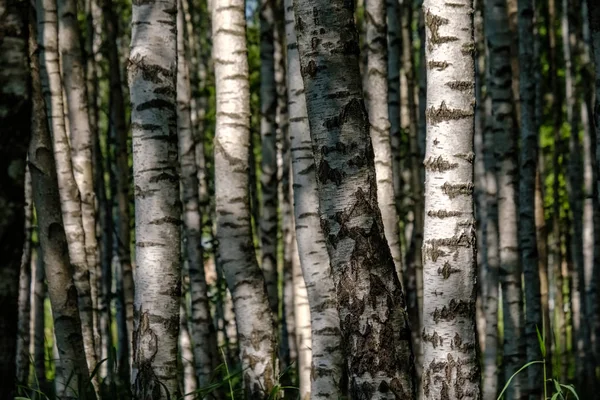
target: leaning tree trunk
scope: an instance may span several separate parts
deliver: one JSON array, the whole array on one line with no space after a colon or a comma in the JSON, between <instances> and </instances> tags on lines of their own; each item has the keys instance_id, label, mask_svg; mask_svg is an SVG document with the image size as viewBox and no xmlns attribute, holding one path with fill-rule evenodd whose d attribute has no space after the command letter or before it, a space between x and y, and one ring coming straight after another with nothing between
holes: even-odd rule
<instances>
[{"instance_id":1,"label":"leaning tree trunk","mask_svg":"<svg viewBox=\"0 0 600 400\"><path fill-rule=\"evenodd\" d=\"M215 147L215 183L217 218L217 234L219 257L233 300L239 337L244 386L248 398L265 398L277 383L276 336L273 324L273 319L265 289L265 280L256 261L252 239L248 186L250 127L250 100L245 25L244 0L213 0L213 56L215 64L216 93L217 99Z\"/></svg>"},{"instance_id":2,"label":"leaning tree trunk","mask_svg":"<svg viewBox=\"0 0 600 400\"><path fill-rule=\"evenodd\" d=\"M392 152L390 138L390 121L388 112L387 51L386 22L386 7L385 0L370 0L366 2L367 28L367 33L366 37L368 53L367 70L368 77L366 90L369 94L368 112L371 125L370 134L374 152L377 184L377 198L383 221L385 234L394 262L399 279L402 277L402 258L400 244L398 215L395 201L392 162Z\"/></svg>"},{"instance_id":3,"label":"leaning tree trunk","mask_svg":"<svg viewBox=\"0 0 600 400\"><path fill-rule=\"evenodd\" d=\"M332 273L336 287L344 350L346 354L351 398L411 398L415 397L414 366L409 325L401 285L395 272L394 262L384 234L384 227L378 204L373 149L369 136L369 121L363 100L359 69L358 42L353 16L353 2L342 1L314 1L300 0L294 5L302 76L304 82L318 189L321 224L331 262Z\"/></svg>"},{"instance_id":4,"label":"leaning tree trunk","mask_svg":"<svg viewBox=\"0 0 600 400\"><path fill-rule=\"evenodd\" d=\"M58 0L59 26L59 45L63 78L68 114L71 155L73 166L73 176L79 192L84 244L87 263L91 302L93 307L90 327L84 327L85 332L91 327L93 341L89 344L94 346L101 338L95 337L97 302L97 275L99 259L98 254L98 245L96 237L95 195L92 162L92 148L93 140L88 111L87 96L85 77L80 46L80 35L77 17L77 4L75 0ZM87 349L88 366L90 370L94 369L98 362L96 353L95 349ZM95 375L94 383L99 390L98 380ZM89 322L84 320L84 324Z\"/></svg>"},{"instance_id":5,"label":"leaning tree trunk","mask_svg":"<svg viewBox=\"0 0 600 400\"><path fill-rule=\"evenodd\" d=\"M423 350L423 395L425 399L450 398L479 398L481 394L477 336L475 322L476 281L477 277L475 252L476 238L473 202L473 177L474 93L475 84L472 0L463 7L455 7L441 0L427 0L424 4L426 31L426 54L429 66L427 80L427 129L425 167L425 211L423 253L424 267Z\"/></svg>"},{"instance_id":6,"label":"leaning tree trunk","mask_svg":"<svg viewBox=\"0 0 600 400\"><path fill-rule=\"evenodd\" d=\"M32 136L29 147L29 166L31 173L34 201L37 214L38 235L41 247L53 317L56 342L60 359L56 366L56 378L71 377L62 399L75 399L85 395L77 389L85 388L88 383L89 374L79 312L77 305L78 295L73 280L73 267L69 259L68 246L61 213L61 204L56 169L53 156L53 146L49 131L41 84L39 63L37 54L39 50L35 41L35 26L32 20L29 29L30 35L29 48L32 83L32 113L31 128ZM53 20L38 7L41 12L37 21ZM95 398L94 390L84 390L91 399ZM67 381L60 384L66 385Z\"/></svg>"},{"instance_id":7,"label":"leaning tree trunk","mask_svg":"<svg viewBox=\"0 0 600 400\"><path fill-rule=\"evenodd\" d=\"M181 4L182 0L178 0L179 9L177 19L177 51L178 55L177 66L177 121L183 209L184 232L187 257L191 304L191 331L196 374L200 388L209 386L213 369L213 358L218 357L217 349L211 347L215 342L210 339L215 334L210 312L204 266L202 243L202 217L200 210L198 195L198 182L194 144L190 113L191 108L190 103L191 98L189 73L185 42L184 17Z\"/></svg>"},{"instance_id":8,"label":"leaning tree trunk","mask_svg":"<svg viewBox=\"0 0 600 400\"><path fill-rule=\"evenodd\" d=\"M177 158L177 119L176 86L177 61L176 46L176 25L177 5L176 0L169 0L158 3L134 3L132 13L132 37L128 71L132 111L131 120L133 143L133 164L135 195L136 262L133 343L132 390L135 398L165 399L179 397L180 392L177 375L177 346L179 330L180 280L180 240L181 210Z\"/></svg>"},{"instance_id":9,"label":"leaning tree trunk","mask_svg":"<svg viewBox=\"0 0 600 400\"><path fill-rule=\"evenodd\" d=\"M0 266L0 398L13 398L15 386L15 368L18 312L19 274L24 241L25 201L25 166L26 152L30 131L30 116L31 110L29 88L28 50L27 44L28 32L27 26L29 2L21 0L0 0L0 129L2 138L0 148L0 186L2 190L0 196L0 252L2 259Z\"/></svg>"},{"instance_id":10,"label":"leaning tree trunk","mask_svg":"<svg viewBox=\"0 0 600 400\"><path fill-rule=\"evenodd\" d=\"M295 224L296 239L302 272L305 281L310 309L312 361L311 386L310 390L312 399L340 398L346 390L343 386L343 356L342 352L339 317L335 302L336 295L329 267L329 258L325 244L325 239L320 225L319 216L315 211L318 207L318 198L306 105L296 38L292 0L285 0L284 6L285 10L287 51L287 82L290 128Z\"/></svg>"},{"instance_id":11,"label":"leaning tree trunk","mask_svg":"<svg viewBox=\"0 0 600 400\"><path fill-rule=\"evenodd\" d=\"M538 257L535 218L535 184L537 164L537 147L538 141L535 120L535 107L536 87L533 64L534 60L534 48L533 21L534 9L532 0L518 0L519 57L519 68L520 82L519 86L521 117L521 133L519 179L519 235L520 253L523 270L524 287L526 308L525 321L525 335L527 360L541 360L541 353L536 330L542 328L542 317ZM543 383L542 369L540 364L533 364L527 369L528 383L528 395L531 400L539 399L542 394Z\"/></svg>"},{"instance_id":12,"label":"leaning tree trunk","mask_svg":"<svg viewBox=\"0 0 600 400\"><path fill-rule=\"evenodd\" d=\"M276 320L278 315L278 284L277 261L277 235L278 219L277 212L278 194L276 144L276 112L277 98L275 76L274 53L274 31L275 27L274 12L274 0L260 0L260 56L261 60L260 81L260 106L261 120L260 124L261 144L261 184L262 196L261 200L260 231L262 268L265 279L272 313Z\"/></svg>"}]
</instances>

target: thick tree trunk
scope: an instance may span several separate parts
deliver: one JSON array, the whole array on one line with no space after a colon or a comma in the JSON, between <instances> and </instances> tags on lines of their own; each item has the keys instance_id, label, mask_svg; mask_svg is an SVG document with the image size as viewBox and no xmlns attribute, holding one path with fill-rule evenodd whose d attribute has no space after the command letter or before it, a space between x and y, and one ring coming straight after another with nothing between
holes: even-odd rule
<instances>
[{"instance_id":1,"label":"thick tree trunk","mask_svg":"<svg viewBox=\"0 0 600 400\"><path fill-rule=\"evenodd\" d=\"M366 24L367 34L366 38L368 53L367 72L368 76L366 89L370 99L368 107L369 120L371 124L370 135L374 151L377 185L377 198L383 221L385 234L395 265L395 269L399 279L402 279L402 257L399 238L399 224L394 192L392 161L392 152L390 138L390 126L388 110L387 63L386 10L385 0L369 0L366 5Z\"/></svg>"},{"instance_id":2,"label":"thick tree trunk","mask_svg":"<svg viewBox=\"0 0 600 400\"><path fill-rule=\"evenodd\" d=\"M427 0L423 5L426 34L425 50L428 62L427 91L427 134L425 164L425 219L423 245L423 291L427 298L423 310L423 395L425 399L470 397L479 399L481 394L477 336L475 321L476 291L475 224L473 204L473 161L474 93L475 83L472 2L468 2L464 7L454 7L440 0Z\"/></svg>"},{"instance_id":3,"label":"thick tree trunk","mask_svg":"<svg viewBox=\"0 0 600 400\"><path fill-rule=\"evenodd\" d=\"M248 196L248 179L250 132L250 100L245 29L244 4L243 0L213 0L213 55L215 66L217 101L215 148L215 187L217 207L217 234L219 257L233 300L239 337L244 386L248 398L265 398L277 382L276 337L274 330L273 319L265 289L265 280L257 264L254 252Z\"/></svg>"},{"instance_id":4,"label":"thick tree trunk","mask_svg":"<svg viewBox=\"0 0 600 400\"><path fill-rule=\"evenodd\" d=\"M330 397L341 397L346 391L343 381L343 358L341 342L339 315L336 306L336 296L333 282L329 268L329 259L318 215L315 211L318 207L318 197L306 105L296 38L294 15L292 0L285 0L285 10L288 70L287 83L290 123L290 145L292 161L295 226L295 234L302 271L306 286L310 310L311 328L312 367L310 392L312 399L324 399ZM304 383L301 378L301 398L305 400Z\"/></svg>"},{"instance_id":5,"label":"thick tree trunk","mask_svg":"<svg viewBox=\"0 0 600 400\"><path fill-rule=\"evenodd\" d=\"M29 3L22 0L0 0L0 88L0 126L2 141L0 148L0 186L2 190L0 197L0 252L2 258L0 268L0 398L12 398L15 394L15 379L19 286L19 275L23 245L25 241L25 169L26 151L30 133L30 117L31 109L29 85L28 50L27 44L28 34L27 26L29 11Z\"/></svg>"},{"instance_id":6,"label":"thick tree trunk","mask_svg":"<svg viewBox=\"0 0 600 400\"><path fill-rule=\"evenodd\" d=\"M209 385L213 368L213 358L218 357L217 349L212 347L211 339L215 332L211 319L204 267L202 240L202 216L200 212L198 193L198 185L194 142L190 115L191 103L190 83L186 48L185 44L184 17L182 10L182 0L178 0L179 9L177 19L177 51L178 55L177 68L177 122L183 208L184 236L185 240L186 258L188 265L191 305L191 327L195 366L199 386L204 387Z\"/></svg>"},{"instance_id":7,"label":"thick tree trunk","mask_svg":"<svg viewBox=\"0 0 600 400\"><path fill-rule=\"evenodd\" d=\"M413 358L409 325L401 285L395 272L394 262L385 238L382 218L378 205L373 148L369 139L369 121L363 100L358 61L358 42L351 1L311 1L301 0L294 4L299 52L314 153L321 222L331 262L332 273L336 287L343 342L347 358L350 391L349 396L353 398L369 398L375 395L380 398L414 398L415 394Z\"/></svg>"},{"instance_id":8,"label":"thick tree trunk","mask_svg":"<svg viewBox=\"0 0 600 400\"><path fill-rule=\"evenodd\" d=\"M275 319L278 319L278 284L277 261L277 236L278 220L277 211L278 207L277 190L276 127L276 113L277 99L274 64L274 0L260 0L260 55L261 61L260 78L260 106L261 120L260 124L261 146L261 174L260 181L262 194L260 211L260 232L262 268L266 283L270 306Z\"/></svg>"},{"instance_id":9,"label":"thick tree trunk","mask_svg":"<svg viewBox=\"0 0 600 400\"><path fill-rule=\"evenodd\" d=\"M136 262L134 314L132 389L135 398L167 399L180 396L177 375L177 344L179 332L180 280L180 238L181 212L177 158L177 106L176 99L177 47L176 26L177 4L175 0L167 0L157 3L134 3L132 14L132 37L128 71L132 111L133 162L136 218Z\"/></svg>"},{"instance_id":10,"label":"thick tree trunk","mask_svg":"<svg viewBox=\"0 0 600 400\"><path fill-rule=\"evenodd\" d=\"M54 321L55 336L60 360L56 367L56 379L71 378L65 391L61 394L63 399L74 399L84 395L79 391L80 387L85 388L86 398L96 398L93 389L87 390L89 372L84 349L81 322L77 305L78 295L73 280L73 267L69 259L67 240L64 230L56 168L54 164L52 142L48 129L48 124L40 80L40 69L37 55L39 50L35 41L35 25L30 21L30 38L29 49L32 80L32 136L29 148L29 167L31 172L33 191L33 197L36 209L38 232ZM50 9L38 3L38 21L56 21L46 11ZM67 385L67 381L60 384Z\"/></svg>"},{"instance_id":11,"label":"thick tree trunk","mask_svg":"<svg viewBox=\"0 0 600 400\"><path fill-rule=\"evenodd\" d=\"M60 71L58 39L57 9L55 0L40 0L37 7L38 15L40 54L41 79L53 142L54 156L56 163L60 199L65 231L67 238L70 262L74 267L74 279L77 290L79 311L82 322L82 330L88 367L96 365L93 323L93 304L91 295L90 274L85 246L85 232L83 228L80 195L74 175L71 157L71 152L65 122L62 81Z\"/></svg>"}]
</instances>

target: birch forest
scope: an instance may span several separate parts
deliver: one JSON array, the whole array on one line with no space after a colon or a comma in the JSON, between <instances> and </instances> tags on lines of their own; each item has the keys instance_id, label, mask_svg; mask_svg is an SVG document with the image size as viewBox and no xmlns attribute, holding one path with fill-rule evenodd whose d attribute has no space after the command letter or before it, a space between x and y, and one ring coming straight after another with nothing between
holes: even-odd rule
<instances>
[{"instance_id":1,"label":"birch forest","mask_svg":"<svg viewBox=\"0 0 600 400\"><path fill-rule=\"evenodd\" d=\"M268 399L533 400L594 400L600 396L600 0L0 0L0 400L264 400Z\"/></svg>"}]
</instances>

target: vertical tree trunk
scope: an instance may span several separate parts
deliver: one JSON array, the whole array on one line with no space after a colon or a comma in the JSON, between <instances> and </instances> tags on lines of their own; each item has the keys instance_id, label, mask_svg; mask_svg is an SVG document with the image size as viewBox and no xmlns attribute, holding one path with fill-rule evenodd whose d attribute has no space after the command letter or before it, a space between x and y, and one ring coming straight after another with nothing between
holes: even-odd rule
<instances>
[{"instance_id":1,"label":"vertical tree trunk","mask_svg":"<svg viewBox=\"0 0 600 400\"><path fill-rule=\"evenodd\" d=\"M133 162L136 218L135 225L136 242L135 311L133 341L132 389L135 398L167 399L180 396L177 374L177 344L179 333L180 279L180 239L181 211L177 162L177 105L176 101L177 45L176 26L177 4L175 0L168 0L158 3L134 3L132 13L132 37L128 71L132 111Z\"/></svg>"},{"instance_id":2,"label":"vertical tree trunk","mask_svg":"<svg viewBox=\"0 0 600 400\"><path fill-rule=\"evenodd\" d=\"M261 120L260 124L261 142L261 175L260 179L262 195L260 211L260 230L262 270L265 278L269 301L274 318L278 319L278 284L277 261L277 208L277 190L276 127L276 113L277 99L274 64L274 0L260 0L260 55L261 61L260 78L260 94Z\"/></svg>"},{"instance_id":3,"label":"vertical tree trunk","mask_svg":"<svg viewBox=\"0 0 600 400\"><path fill-rule=\"evenodd\" d=\"M470 397L480 399L481 391L475 320L476 281L475 236L475 221L473 211L473 160L474 94L475 82L472 1L459 8L439 0L426 0L423 7L426 32L425 50L428 62L427 91L427 137L425 163L426 178L425 203L423 292L427 297L423 310L423 395L425 399Z\"/></svg>"},{"instance_id":4,"label":"vertical tree trunk","mask_svg":"<svg viewBox=\"0 0 600 400\"><path fill-rule=\"evenodd\" d=\"M28 386L29 371L31 362L30 344L31 340L31 312L32 264L32 243L33 221L33 201L32 197L31 174L26 166L24 188L24 241L21 261L19 281L18 308L18 328L16 348L16 378L18 383L23 385Z\"/></svg>"},{"instance_id":5,"label":"vertical tree trunk","mask_svg":"<svg viewBox=\"0 0 600 400\"><path fill-rule=\"evenodd\" d=\"M396 208L399 213L402 196L401 157L401 142L400 109L400 88L401 46L400 3L398 0L386 0L387 32L387 50L388 54L387 63L388 97L388 112L390 124L390 134L391 142L392 162L393 184ZM404 282L401 276L400 281Z\"/></svg>"},{"instance_id":6,"label":"vertical tree trunk","mask_svg":"<svg viewBox=\"0 0 600 400\"><path fill-rule=\"evenodd\" d=\"M393 260L385 238L382 218L378 207L373 148L369 139L369 121L363 100L358 61L358 41L351 3L342 0L317 2L302 0L294 4L301 67L314 152L321 222L331 262L332 273L336 286L343 341L347 358L351 398L415 398L414 369L410 332L401 285L395 273Z\"/></svg>"},{"instance_id":7,"label":"vertical tree trunk","mask_svg":"<svg viewBox=\"0 0 600 400\"><path fill-rule=\"evenodd\" d=\"M310 394L312 399L323 399L331 397L341 397L346 391L343 372L344 368L341 340L339 315L336 306L336 295L329 267L330 264L318 213L314 211L318 208L318 197L314 167L314 161L310 136L303 82L301 76L292 0L284 0L285 11L287 50L287 83L290 123L290 148L292 160L293 186L296 242L310 307L312 363ZM301 399L305 399L304 384L301 377Z\"/></svg>"},{"instance_id":8,"label":"vertical tree trunk","mask_svg":"<svg viewBox=\"0 0 600 400\"><path fill-rule=\"evenodd\" d=\"M79 311L82 322L82 330L88 367L96 365L93 323L93 304L91 295L90 274L85 246L85 232L83 228L80 195L74 176L69 143L65 123L63 96L63 87L60 73L58 40L57 9L55 0L39 0L37 8L39 13L38 17L40 50L40 57L41 79L53 142L54 156L56 163L59 192L65 232L67 238L70 261L74 267L74 279L77 290Z\"/></svg>"},{"instance_id":9,"label":"vertical tree trunk","mask_svg":"<svg viewBox=\"0 0 600 400\"><path fill-rule=\"evenodd\" d=\"M45 329L44 306L44 302L46 295L46 290L43 255L40 246L36 246L35 268L32 279L32 296L31 307L32 313L33 347L33 371L35 375L34 384L33 388L47 393L47 388L45 364Z\"/></svg>"},{"instance_id":10,"label":"vertical tree trunk","mask_svg":"<svg viewBox=\"0 0 600 400\"><path fill-rule=\"evenodd\" d=\"M19 287L19 273L23 248L25 241L25 173L26 151L30 133L30 118L31 108L29 88L28 49L27 45L28 33L27 27L29 3L21 0L0 0L0 87L0 124L2 131L2 144L0 148L0 186L2 190L0 197L0 252L2 256L0 267L0 398L12 398L15 394L16 360Z\"/></svg>"},{"instance_id":11,"label":"vertical tree trunk","mask_svg":"<svg viewBox=\"0 0 600 400\"><path fill-rule=\"evenodd\" d=\"M178 55L177 66L177 122L183 208L184 235L186 248L186 257L188 265L191 305L191 329L192 333L195 367L199 386L204 387L209 385L213 367L213 358L218 357L217 350L211 346L211 338L214 334L208 299L206 279L204 273L204 266L202 242L202 216L200 212L198 193L198 185L194 142L190 115L191 103L190 82L186 48L185 44L184 17L182 10L182 0L178 0L177 33L177 51Z\"/></svg>"},{"instance_id":12,"label":"vertical tree trunk","mask_svg":"<svg viewBox=\"0 0 600 400\"><path fill-rule=\"evenodd\" d=\"M130 251L131 240L130 229L130 181L128 135L125 114L125 107L121 74L121 65L117 44L119 39L118 20L112 0L102 0L104 28L107 36L106 45L107 58L109 66L110 106L110 137L114 147L113 155L114 159L111 170L117 189L111 193L116 205L115 221L116 239L115 247L119 262L117 281L117 300L124 312L117 313L119 374L122 381L128 383L131 365L131 349L133 326L133 315L134 287Z\"/></svg>"},{"instance_id":13,"label":"vertical tree trunk","mask_svg":"<svg viewBox=\"0 0 600 400\"><path fill-rule=\"evenodd\" d=\"M56 375L58 379L72 377L62 399L74 399L84 395L78 390L81 386L86 393L86 398L95 398L94 390L86 390L89 374L79 312L77 305L78 295L73 280L73 268L69 258L67 240L63 226L56 168L54 164L52 142L48 129L48 124L40 80L40 69L37 55L39 51L35 42L35 25L31 20L29 30L30 34L29 49L32 80L32 136L29 148L29 168L31 172L33 191L33 197L37 213L38 232L54 321L56 340L60 360L56 367ZM43 21L57 21L46 12L50 9L48 4L38 4L38 20L44 29Z\"/></svg>"},{"instance_id":14,"label":"vertical tree trunk","mask_svg":"<svg viewBox=\"0 0 600 400\"><path fill-rule=\"evenodd\" d=\"M366 4L366 26L367 34L366 38L368 53L367 72L368 76L366 89L370 99L368 106L369 120L371 124L370 135L374 151L377 185L377 198L383 221L385 234L394 262L399 279L402 277L402 265L399 232L399 223L394 194L391 145L390 140L390 126L388 110L387 65L386 9L385 0L369 0Z\"/></svg>"},{"instance_id":15,"label":"vertical tree trunk","mask_svg":"<svg viewBox=\"0 0 600 400\"><path fill-rule=\"evenodd\" d=\"M192 393L198 389L198 384L196 376L194 353L193 352L191 336L188 327L188 313L187 315L185 296L186 290L182 290L182 293L180 309L180 318L179 345L179 356L181 360L182 375L182 382L183 394L192 396Z\"/></svg>"},{"instance_id":16,"label":"vertical tree trunk","mask_svg":"<svg viewBox=\"0 0 600 400\"><path fill-rule=\"evenodd\" d=\"M533 27L534 9L532 0L518 0L519 61L520 83L519 87L521 118L521 135L519 167L519 233L520 257L523 270L524 287L526 308L525 319L525 335L527 360L541 360L541 354L540 345L538 341L537 330L542 328L542 317L537 243L536 236L535 211L535 190L538 150L538 141L535 116L536 94L536 86L534 66L534 37ZM528 395L530 400L539 399L542 394L543 383L542 368L540 364L533 364L527 369L528 383Z\"/></svg>"},{"instance_id":17,"label":"vertical tree trunk","mask_svg":"<svg viewBox=\"0 0 600 400\"><path fill-rule=\"evenodd\" d=\"M272 317L265 287L265 281L257 264L254 252L248 196L248 153L250 141L249 131L250 113L248 70L245 29L244 2L240 0L213 0L213 30L215 73L217 97L217 112L215 144L215 185L217 208L217 234L219 257L234 303L239 339L245 392L248 398L263 398L273 389L277 379L276 340Z\"/></svg>"}]
</instances>

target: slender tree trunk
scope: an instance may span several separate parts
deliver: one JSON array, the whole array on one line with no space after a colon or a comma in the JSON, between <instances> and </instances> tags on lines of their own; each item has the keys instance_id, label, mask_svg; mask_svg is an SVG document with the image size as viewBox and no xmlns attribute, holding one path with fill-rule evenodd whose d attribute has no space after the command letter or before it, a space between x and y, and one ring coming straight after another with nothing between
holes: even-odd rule
<instances>
[{"instance_id":1,"label":"slender tree trunk","mask_svg":"<svg viewBox=\"0 0 600 400\"><path fill-rule=\"evenodd\" d=\"M213 367L213 358L218 356L216 348L212 348L211 338L214 334L208 299L206 279L204 273L204 266L202 242L202 216L200 212L198 193L198 185L194 142L190 115L191 99L188 60L185 44L184 17L182 10L182 0L178 0L179 8L177 20L177 50L178 54L177 81L177 121L183 207L184 236L186 247L186 257L188 264L191 305L191 328L192 334L195 366L199 387L209 386Z\"/></svg>"},{"instance_id":2,"label":"slender tree trunk","mask_svg":"<svg viewBox=\"0 0 600 400\"><path fill-rule=\"evenodd\" d=\"M261 190L262 194L260 211L260 230L262 270L265 278L269 301L274 318L278 319L278 284L277 261L277 208L277 188L276 125L276 113L277 99L274 64L274 0L260 0L260 54L261 62L260 77L260 105L261 120L260 124L261 144Z\"/></svg>"},{"instance_id":3,"label":"slender tree trunk","mask_svg":"<svg viewBox=\"0 0 600 400\"><path fill-rule=\"evenodd\" d=\"M118 19L114 9L112 0L102 0L104 28L107 36L106 44L107 58L109 67L110 105L110 141L114 143L113 160L111 171L116 190L111 192L111 196L116 204L115 216L116 240L115 247L119 262L117 278L117 299L123 312L117 312L119 375L123 383L129 382L132 354L131 349L133 326L133 317L134 287L130 251L131 240L130 231L130 180L128 134L125 116L125 107L121 74L121 66L117 44L119 38Z\"/></svg>"},{"instance_id":4,"label":"slender tree trunk","mask_svg":"<svg viewBox=\"0 0 600 400\"><path fill-rule=\"evenodd\" d=\"M424 354L423 395L425 399L470 397L480 398L481 392L475 321L476 279L475 238L475 221L473 211L473 166L474 88L475 82L472 1L467 6L456 8L438 0L427 0L424 4L426 32L426 54L428 62L427 113L427 146L425 160L426 181L425 198L425 223L423 251L424 269L424 292L427 296L423 311L423 350Z\"/></svg>"},{"instance_id":5,"label":"slender tree trunk","mask_svg":"<svg viewBox=\"0 0 600 400\"><path fill-rule=\"evenodd\" d=\"M32 317L33 351L32 350L33 362L33 371L35 376L33 388L47 393L45 353L45 333L44 302L46 295L46 290L43 255L40 246L36 246L35 268L32 279L32 299L31 303Z\"/></svg>"},{"instance_id":6,"label":"slender tree trunk","mask_svg":"<svg viewBox=\"0 0 600 400\"><path fill-rule=\"evenodd\" d=\"M344 367L341 341L339 316L336 306L336 295L329 267L329 258L325 244L325 240L320 224L319 215L315 211L318 206L318 198L307 112L296 39L295 22L292 0L284 0L285 11L287 50L287 83L290 124L290 133L292 165L295 224L295 234L302 271L306 287L310 309L312 364L310 393L312 399L324 399L330 397L340 397L346 392L343 373ZM301 377L301 398L305 400L304 383Z\"/></svg>"},{"instance_id":7,"label":"slender tree trunk","mask_svg":"<svg viewBox=\"0 0 600 400\"><path fill-rule=\"evenodd\" d=\"M537 334L537 330L542 327L542 314L540 294L540 286L535 216L535 192L538 151L538 139L535 116L536 94L536 84L534 66L534 34L533 30L534 10L532 0L518 0L519 66L520 83L519 87L521 116L521 132L519 179L519 234L520 258L523 270L524 287L526 307L525 320L525 335L527 360L541 360L541 352ZM538 399L542 396L543 381L541 364L533 364L527 369L528 383L528 395L531 400Z\"/></svg>"},{"instance_id":8,"label":"slender tree trunk","mask_svg":"<svg viewBox=\"0 0 600 400\"><path fill-rule=\"evenodd\" d=\"M41 78L53 141L54 156L56 163L61 207L63 216L65 233L67 237L70 261L74 267L74 279L77 290L79 311L82 322L82 330L88 367L96 365L93 323L93 304L91 295L90 274L85 246L85 232L83 228L80 195L74 176L71 155L71 150L67 136L65 121L63 97L63 87L60 73L58 40L57 9L55 0L40 0L37 7L39 28L40 56Z\"/></svg>"},{"instance_id":9,"label":"slender tree trunk","mask_svg":"<svg viewBox=\"0 0 600 400\"><path fill-rule=\"evenodd\" d=\"M32 20L29 25L30 39L29 43L30 65L32 73L32 136L29 148L29 168L31 172L33 191L33 197L36 209L38 232L43 258L56 335L56 342L60 360L56 367L57 379L71 377L62 399L74 399L84 395L88 398L95 398L94 390L86 390L89 374L79 312L77 305L78 295L73 280L73 267L69 259L67 240L64 230L56 168L54 164L52 142L48 129L48 124L40 80L40 68L37 54L39 50L35 41L35 26ZM38 21L48 21L50 26L53 14L44 12L50 9L47 3L43 8L38 2ZM85 388L83 394L77 389ZM56 51L47 55L57 55ZM44 51L39 52L45 56Z\"/></svg>"},{"instance_id":10,"label":"slender tree trunk","mask_svg":"<svg viewBox=\"0 0 600 400\"><path fill-rule=\"evenodd\" d=\"M369 119L371 124L370 133L375 159L377 186L377 198L384 225L385 234L394 262L399 279L402 277L402 266L398 219L394 193L392 161L392 152L390 138L390 126L388 110L387 61L386 12L385 0L369 0L366 5L366 21L368 58L367 69L368 76L366 89L370 99L368 106Z\"/></svg>"},{"instance_id":11,"label":"slender tree trunk","mask_svg":"<svg viewBox=\"0 0 600 400\"><path fill-rule=\"evenodd\" d=\"M277 347L272 315L265 289L265 281L255 259L248 196L248 164L250 110L248 68L245 32L244 2L240 0L213 0L213 30L215 73L217 97L217 114L215 144L215 186L217 206L217 234L219 257L234 303L239 339L245 392L248 398L262 398L274 388L278 372L276 356Z\"/></svg>"},{"instance_id":12,"label":"slender tree trunk","mask_svg":"<svg viewBox=\"0 0 600 400\"><path fill-rule=\"evenodd\" d=\"M192 342L190 332L188 328L188 316L186 308L185 294L187 291L182 290L180 310L179 350L179 356L181 360L182 370L182 386L184 395L190 395L199 388L196 376L195 363Z\"/></svg>"},{"instance_id":13,"label":"slender tree trunk","mask_svg":"<svg viewBox=\"0 0 600 400\"><path fill-rule=\"evenodd\" d=\"M2 146L0 146L0 185L3 189L0 195L0 252L2 256L0 267L0 398L13 398L16 393L15 388L18 326L19 276L22 252L25 241L25 172L27 143L29 139L31 106L30 105L28 55L27 41L28 3L24 1L12 0L0 0L0 7L0 84L0 124L2 131Z\"/></svg>"},{"instance_id":14,"label":"slender tree trunk","mask_svg":"<svg viewBox=\"0 0 600 400\"><path fill-rule=\"evenodd\" d=\"M400 3L398 0L386 0L387 32L387 47L388 55L387 62L388 96L388 112L390 124L390 130L392 161L393 184L396 208L399 214L402 198L401 155L401 145L402 141L401 137L400 114L400 88L401 46ZM402 276L399 281L403 282Z\"/></svg>"},{"instance_id":15,"label":"slender tree trunk","mask_svg":"<svg viewBox=\"0 0 600 400\"><path fill-rule=\"evenodd\" d=\"M31 321L30 312L31 308L32 268L32 242L33 220L33 205L31 179L30 173L26 165L24 188L24 240L21 260L19 280L18 309L18 328L16 348L16 378L18 383L23 385L28 386L29 372L31 361L30 345L31 339Z\"/></svg>"},{"instance_id":16,"label":"slender tree trunk","mask_svg":"<svg viewBox=\"0 0 600 400\"><path fill-rule=\"evenodd\" d=\"M180 393L177 376L177 343L179 334L180 280L180 238L181 212L177 158L177 104L176 100L177 46L176 24L177 4L175 0L170 0L157 3L134 3L132 14L132 37L128 71L132 111L133 162L136 218L136 261L133 346L132 387L134 398L164 399L178 397Z\"/></svg>"},{"instance_id":17,"label":"slender tree trunk","mask_svg":"<svg viewBox=\"0 0 600 400\"><path fill-rule=\"evenodd\" d=\"M343 342L347 358L351 398L369 398L377 393L378 398L414 398L415 394L413 358L409 325L401 286L394 269L394 262L385 238L382 218L378 207L373 148L369 139L369 121L363 100L358 61L358 41L351 3L339 0L314 2L303 0L294 4L299 52L314 153L321 222L331 263L332 273L336 287Z\"/></svg>"}]
</instances>

